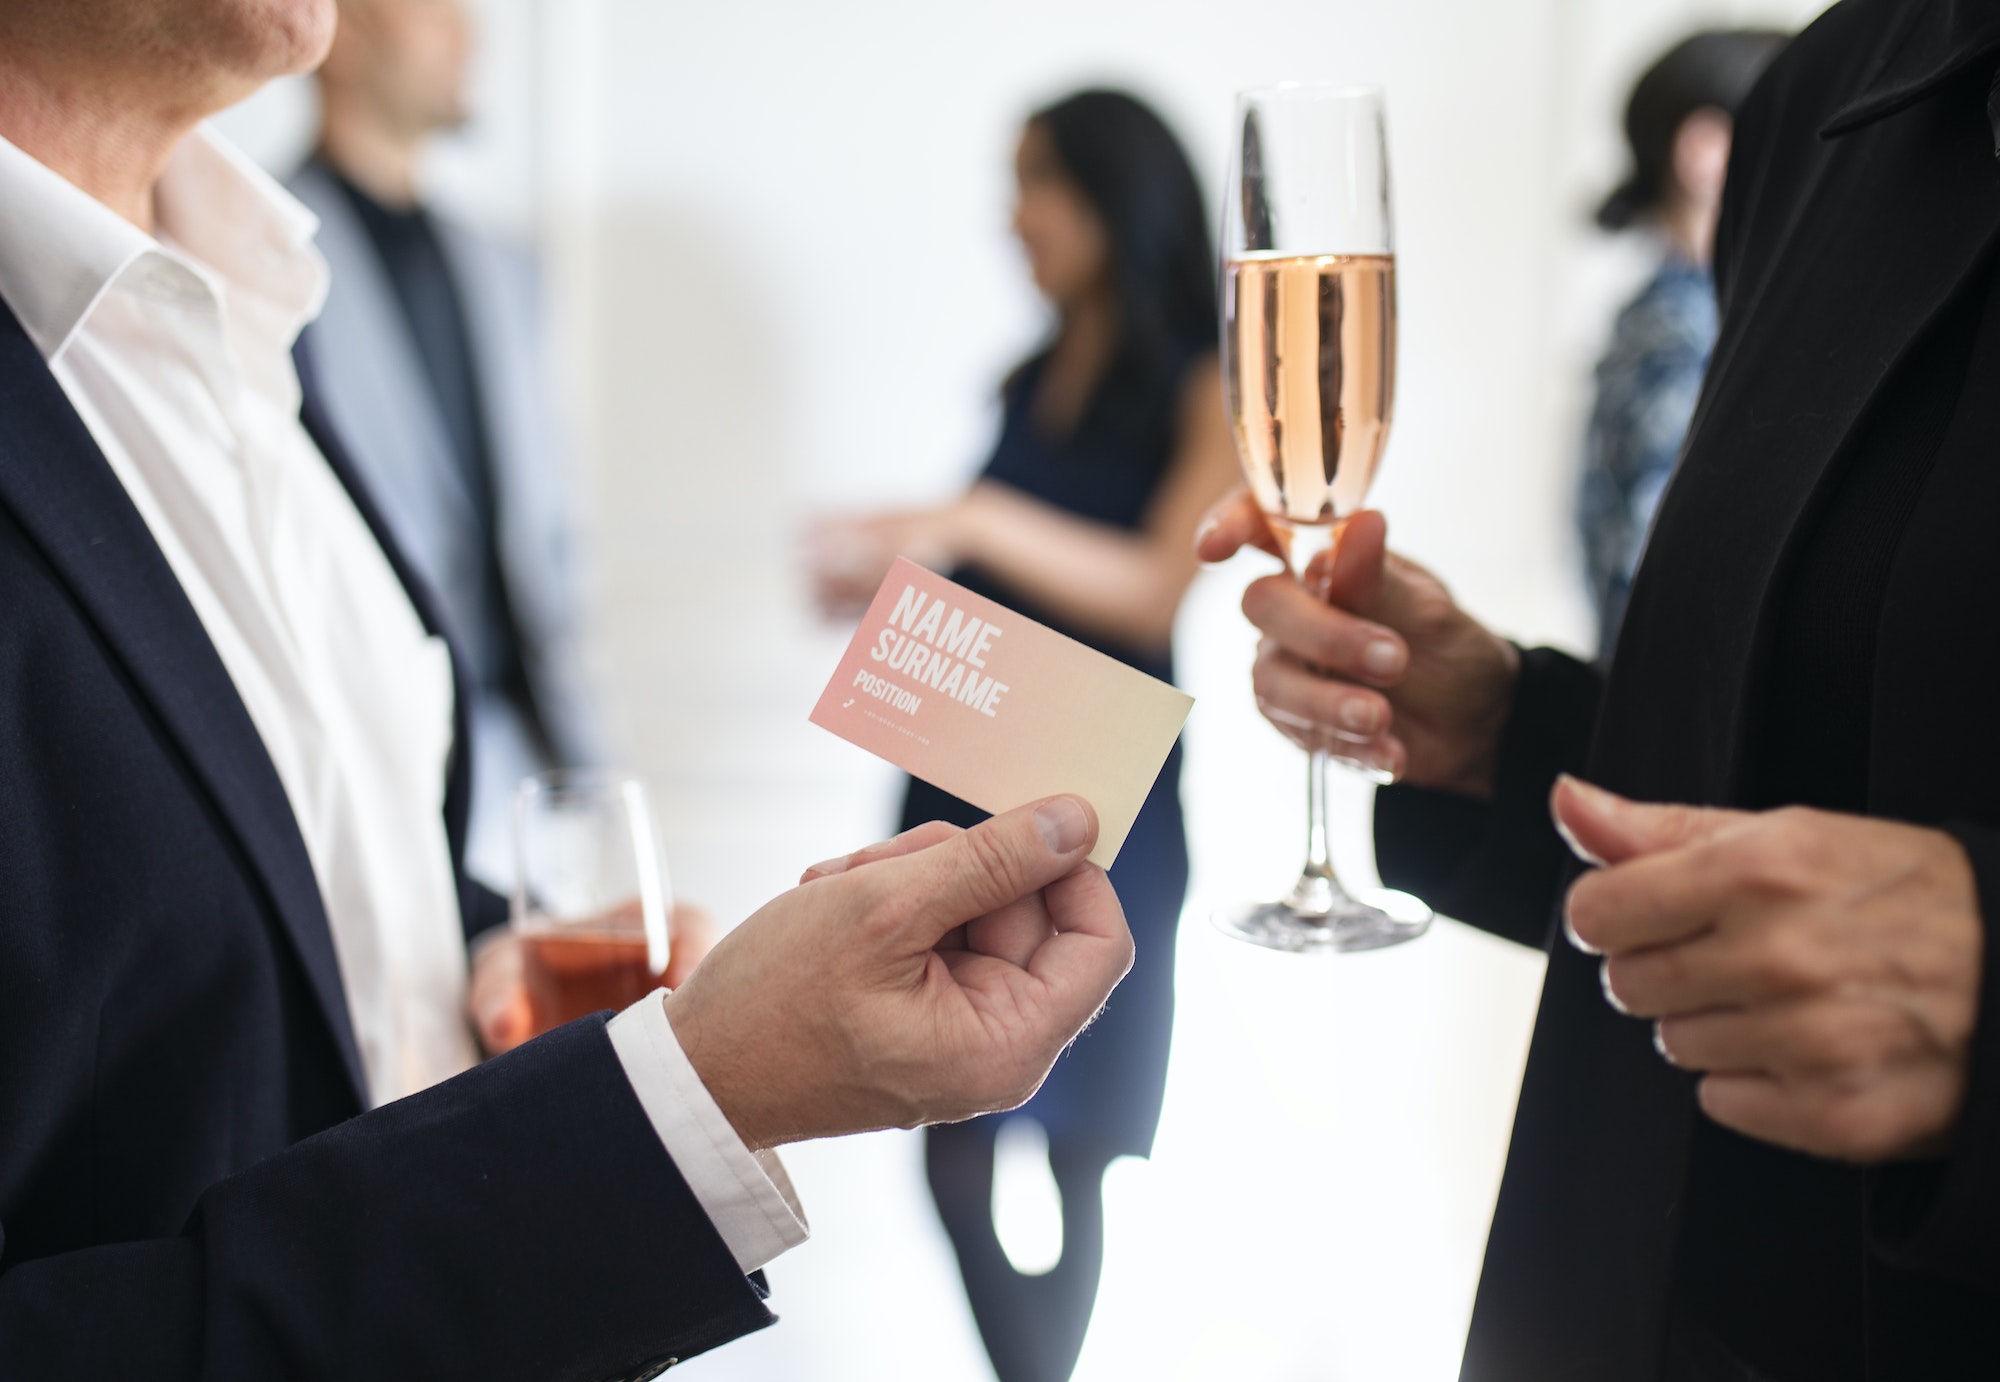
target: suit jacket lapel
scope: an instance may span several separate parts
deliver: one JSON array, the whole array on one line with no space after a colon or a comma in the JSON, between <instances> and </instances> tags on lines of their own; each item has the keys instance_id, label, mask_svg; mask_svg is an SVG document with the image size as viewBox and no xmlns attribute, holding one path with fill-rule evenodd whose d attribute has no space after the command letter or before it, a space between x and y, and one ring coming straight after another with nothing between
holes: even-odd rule
<instances>
[{"instance_id":1,"label":"suit jacket lapel","mask_svg":"<svg viewBox=\"0 0 2000 1382\"><path fill-rule=\"evenodd\" d=\"M336 1043L360 1107L369 1103L332 940L315 876L285 792L246 708L179 582L109 464L10 310L0 306L0 497L73 591L73 595L180 750L244 852L300 962Z\"/></svg>"},{"instance_id":2,"label":"suit jacket lapel","mask_svg":"<svg viewBox=\"0 0 2000 1382\"><path fill-rule=\"evenodd\" d=\"M1973 275L2000 222L2000 181L1977 99L1959 90L1840 137L1782 239L1755 248L1752 278L1737 288L1681 469L1663 500L1614 661L1595 753L1611 786L1644 798L1732 804L1742 800L1754 746L1747 744L1772 601L1787 554L1839 450L1900 360ZM1656 710L1671 700L1676 715L1661 725Z\"/></svg>"},{"instance_id":3,"label":"suit jacket lapel","mask_svg":"<svg viewBox=\"0 0 2000 1382\"><path fill-rule=\"evenodd\" d=\"M1860 92L1833 113L1822 130L1829 135L1844 134L1916 104L1968 68L1985 63L2000 44L2000 11L1987 0L1912 0L1902 6L1901 28L1881 44L1877 62Z\"/></svg>"}]
</instances>

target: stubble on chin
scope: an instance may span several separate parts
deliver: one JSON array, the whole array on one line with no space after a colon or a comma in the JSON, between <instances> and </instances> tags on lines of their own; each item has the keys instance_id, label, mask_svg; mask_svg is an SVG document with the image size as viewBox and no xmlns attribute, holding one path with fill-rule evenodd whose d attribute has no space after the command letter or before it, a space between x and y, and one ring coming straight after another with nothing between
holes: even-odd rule
<instances>
[{"instance_id":1,"label":"stubble on chin","mask_svg":"<svg viewBox=\"0 0 2000 1382\"><path fill-rule=\"evenodd\" d=\"M40 76L52 89L76 92L103 86L150 107L211 107L234 103L271 79L316 68L331 42L337 17L334 0L37 0L0 0L0 65Z\"/></svg>"},{"instance_id":2,"label":"stubble on chin","mask_svg":"<svg viewBox=\"0 0 2000 1382\"><path fill-rule=\"evenodd\" d=\"M333 39L337 10L335 0L173 0L168 10L181 10L200 31L188 35L191 48L217 60L239 78L260 82L313 70L323 59Z\"/></svg>"}]
</instances>

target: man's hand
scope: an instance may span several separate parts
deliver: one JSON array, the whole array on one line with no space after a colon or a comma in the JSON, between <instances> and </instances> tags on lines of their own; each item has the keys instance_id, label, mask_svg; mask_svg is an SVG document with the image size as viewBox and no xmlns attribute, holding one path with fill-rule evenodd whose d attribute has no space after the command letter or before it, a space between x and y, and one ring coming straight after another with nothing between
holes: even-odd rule
<instances>
[{"instance_id":1,"label":"man's hand","mask_svg":"<svg viewBox=\"0 0 2000 1382\"><path fill-rule=\"evenodd\" d=\"M1098 833L1095 816L1080 799L1059 797L1001 815L967 832L938 823L808 872L801 886L771 902L724 939L694 976L667 1000L667 1013L686 1055L741 1137L752 1148L894 1126L911 1127L1017 1106L1036 1090L1059 1054L1094 1015L1130 966L1134 946L1105 872L1085 861Z\"/></svg>"},{"instance_id":2,"label":"man's hand","mask_svg":"<svg viewBox=\"0 0 2000 1382\"><path fill-rule=\"evenodd\" d=\"M475 956L468 985L468 1010L484 1053L491 1057L512 1049L534 1035L532 1008L524 974L520 939L511 932L503 932L483 941ZM661 983L672 989L683 983L716 942L718 927L713 917L701 907L678 903L669 919L669 962Z\"/></svg>"},{"instance_id":3,"label":"man's hand","mask_svg":"<svg viewBox=\"0 0 2000 1382\"><path fill-rule=\"evenodd\" d=\"M1965 1095L1968 1052L1976 1017L1984 937L1973 874L1961 846L1943 831L1795 807L1760 813L1638 804L1565 777L1552 797L1556 822L1583 858L1605 866L1575 883L1567 902L1567 927L1578 946L1604 956L1605 994L1620 1011L1657 1020L1656 1043L1668 1061L1706 1074L1699 1091L1701 1106L1715 1120L1744 1134L1804 1152L1868 1164L1937 1153L1948 1147Z\"/></svg>"},{"instance_id":4,"label":"man's hand","mask_svg":"<svg viewBox=\"0 0 2000 1382\"><path fill-rule=\"evenodd\" d=\"M1241 602L1245 615L1264 635L1253 670L1253 685L1261 712L1289 738L1378 775L1485 798L1493 792L1500 735L1512 702L1520 662L1515 648L1460 610L1441 582L1424 568L1386 551L1386 526L1379 512L1365 511L1346 520L1331 552L1305 573L1304 583L1277 574L1250 584ZM1240 491L1211 510L1196 538L1197 551L1205 561L1222 561L1248 545L1280 555L1280 549L1248 491Z\"/></svg>"}]
</instances>

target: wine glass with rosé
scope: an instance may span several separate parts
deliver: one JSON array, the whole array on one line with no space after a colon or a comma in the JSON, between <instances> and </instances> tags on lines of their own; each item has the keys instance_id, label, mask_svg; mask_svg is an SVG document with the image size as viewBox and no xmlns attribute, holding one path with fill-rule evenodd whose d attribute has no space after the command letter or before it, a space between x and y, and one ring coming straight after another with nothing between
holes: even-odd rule
<instances>
[{"instance_id":1,"label":"wine glass with ros\u00e9","mask_svg":"<svg viewBox=\"0 0 2000 1382\"><path fill-rule=\"evenodd\" d=\"M533 1035L603 1009L621 1010L662 985L668 965L671 899L644 785L634 777L610 771L562 770L529 777L517 788L514 805L516 871L511 906L511 927L520 939Z\"/></svg>"},{"instance_id":2,"label":"wine glass with ros\u00e9","mask_svg":"<svg viewBox=\"0 0 2000 1382\"><path fill-rule=\"evenodd\" d=\"M1227 407L1244 473L1294 576L1305 581L1327 568L1346 519L1361 508L1383 453L1392 415L1395 378L1396 288L1383 94L1376 88L1289 83L1239 93L1229 178L1223 196L1221 346ZM1254 944L1291 952L1343 952L1381 948L1414 938L1428 928L1432 915L1420 901L1401 893L1350 894L1335 874L1329 842L1326 791L1329 754L1312 752L1308 780L1308 857L1300 878L1284 898L1229 906L1214 918L1223 931ZM1379 777L1367 764L1342 758L1346 764Z\"/></svg>"}]
</instances>

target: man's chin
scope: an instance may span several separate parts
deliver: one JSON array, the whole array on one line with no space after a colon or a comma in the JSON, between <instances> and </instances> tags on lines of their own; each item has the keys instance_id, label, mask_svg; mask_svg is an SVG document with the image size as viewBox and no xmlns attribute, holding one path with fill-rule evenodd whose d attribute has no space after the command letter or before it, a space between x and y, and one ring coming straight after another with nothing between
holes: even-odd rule
<instances>
[{"instance_id":1,"label":"man's chin","mask_svg":"<svg viewBox=\"0 0 2000 1382\"><path fill-rule=\"evenodd\" d=\"M337 23L336 0L227 0L243 44L244 74L262 83L279 77L305 73L318 68L331 47Z\"/></svg>"}]
</instances>

